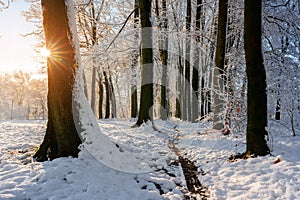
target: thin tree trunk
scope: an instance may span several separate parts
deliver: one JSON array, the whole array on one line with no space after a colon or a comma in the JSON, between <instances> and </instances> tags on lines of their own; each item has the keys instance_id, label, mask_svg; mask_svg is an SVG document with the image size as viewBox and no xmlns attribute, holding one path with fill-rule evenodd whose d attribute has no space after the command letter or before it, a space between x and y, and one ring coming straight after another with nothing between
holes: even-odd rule
<instances>
[{"instance_id":1,"label":"thin tree trunk","mask_svg":"<svg viewBox=\"0 0 300 200\"><path fill-rule=\"evenodd\" d=\"M213 72L214 66L215 66L213 61L214 61L216 49L216 46L211 42L210 41L209 55L211 55L207 58L205 70L206 74L205 81L205 88L207 89L205 97L205 114L208 115L212 112L213 95L214 95L212 88L213 88L213 78L214 74ZM217 28L218 24L215 16L214 18L211 20L211 25L210 35L211 41L216 41L217 33ZM216 13L217 7L217 1L213 1L212 4L212 13Z\"/></svg>"},{"instance_id":2,"label":"thin tree trunk","mask_svg":"<svg viewBox=\"0 0 300 200\"><path fill-rule=\"evenodd\" d=\"M96 108L96 78L97 70L96 68L94 59L93 58L92 65L92 73L91 88L91 107L94 114L95 114Z\"/></svg>"},{"instance_id":3,"label":"thin tree trunk","mask_svg":"<svg viewBox=\"0 0 300 200\"><path fill-rule=\"evenodd\" d=\"M105 82L104 82L106 94L105 112L105 119L108 119L110 116L110 96L111 98L110 93L110 87L108 78L106 72L103 72Z\"/></svg>"},{"instance_id":4,"label":"thin tree trunk","mask_svg":"<svg viewBox=\"0 0 300 200\"><path fill-rule=\"evenodd\" d=\"M99 90L98 92L99 96L98 109L99 119L102 119L103 117L103 94L104 90L102 81L102 77L101 73L98 73L98 77L99 79L98 84Z\"/></svg>"},{"instance_id":5,"label":"thin tree trunk","mask_svg":"<svg viewBox=\"0 0 300 200\"><path fill-rule=\"evenodd\" d=\"M190 81L190 65L191 57L190 59L191 40L191 34L190 36L191 30L191 0L187 0L186 17L186 43L185 62L185 72L184 91L184 99L183 106L184 104L183 113L183 120L187 120L190 121L191 119L191 91L190 86L191 88Z\"/></svg>"},{"instance_id":6,"label":"thin tree trunk","mask_svg":"<svg viewBox=\"0 0 300 200\"><path fill-rule=\"evenodd\" d=\"M136 118L138 114L138 109L137 90L137 81L136 70L138 62L139 53L139 49L134 49L133 51L133 55L131 69L132 76L131 91L131 116L132 118ZM135 4L134 21L134 29L136 30L138 26L139 17L138 0L135 0ZM139 35L137 31L135 34L135 41L137 42L136 46L139 46L138 42L139 40Z\"/></svg>"},{"instance_id":7,"label":"thin tree trunk","mask_svg":"<svg viewBox=\"0 0 300 200\"><path fill-rule=\"evenodd\" d=\"M230 61L233 58L229 57L225 59L225 64L229 70L226 71L226 75L224 75L224 91L228 97L226 104L225 121L228 122L229 126L231 126L233 112L236 100L235 93L235 78L236 69L238 68L234 67L231 71L232 68ZM234 9L234 5L230 4L228 8L227 15L228 15L227 22L227 32L228 37L226 43L226 51L230 54L234 53L232 52L238 50L239 50L239 44L240 32L236 33L236 27L233 26L233 21L236 17ZM234 46L234 45L236 41L237 46Z\"/></svg>"},{"instance_id":8,"label":"thin tree trunk","mask_svg":"<svg viewBox=\"0 0 300 200\"><path fill-rule=\"evenodd\" d=\"M86 98L89 99L88 91L87 82L84 70L82 70L82 74L84 83L84 93Z\"/></svg>"},{"instance_id":9,"label":"thin tree trunk","mask_svg":"<svg viewBox=\"0 0 300 200\"><path fill-rule=\"evenodd\" d=\"M214 85L214 113L213 128L216 129L221 130L223 127L224 116L225 110L225 104L224 97L221 96L224 92L224 80L225 62L226 40L227 17L228 9L228 0L219 0L219 6L218 23L217 40L217 44L215 60L216 67L214 70L214 81L213 79Z\"/></svg>"},{"instance_id":10,"label":"thin tree trunk","mask_svg":"<svg viewBox=\"0 0 300 200\"><path fill-rule=\"evenodd\" d=\"M116 100L114 88L110 72L109 74L109 80L110 92L110 96L112 107L112 118L117 118L117 113Z\"/></svg>"},{"instance_id":11,"label":"thin tree trunk","mask_svg":"<svg viewBox=\"0 0 300 200\"><path fill-rule=\"evenodd\" d=\"M175 117L178 118L182 119L183 100L183 80L184 76L183 71L184 69L182 61L183 57L182 49L182 45L180 43L179 36L178 33L176 39L178 42L178 47L177 49L178 51L175 58L176 68L176 88L177 94L175 97ZM172 3L173 18L174 24L175 22L175 27L177 27L177 31L179 34L179 25L177 21L176 13L173 5Z\"/></svg>"},{"instance_id":12,"label":"thin tree trunk","mask_svg":"<svg viewBox=\"0 0 300 200\"><path fill-rule=\"evenodd\" d=\"M119 111L120 115L119 113L119 118L126 118L127 114L125 114L124 109L124 107L122 105L123 102L119 100L118 103L120 109ZM115 90L118 97L121 98L123 97L120 92L120 85L117 77L116 76L115 82L116 90ZM128 99L130 98L125 98L128 97L128 93L127 92L129 91L127 91L125 96L127 97L124 98ZM121 85L121 88L123 88L123 85ZM127 107L126 110L128 111Z\"/></svg>"},{"instance_id":13,"label":"thin tree trunk","mask_svg":"<svg viewBox=\"0 0 300 200\"><path fill-rule=\"evenodd\" d=\"M200 65L199 67L200 59L199 60L200 55L199 44L201 40L200 33L201 29L202 31L203 26L201 26L201 22L203 21L202 0L197 0L196 17L196 32L195 41L194 64L192 74L192 90L193 88L192 95L192 122L196 122L196 120L199 116L199 75Z\"/></svg>"},{"instance_id":14,"label":"thin tree trunk","mask_svg":"<svg viewBox=\"0 0 300 200\"><path fill-rule=\"evenodd\" d=\"M182 55L183 55L181 47L180 42L178 42L178 47L179 45L178 52L178 69L177 84L178 98L176 98L176 115L174 115L178 118L183 119L183 113L184 105L183 101L184 97L184 91L183 86L184 88L184 81L183 83L184 77L184 72L183 74L184 67L182 61Z\"/></svg>"},{"instance_id":15,"label":"thin tree trunk","mask_svg":"<svg viewBox=\"0 0 300 200\"><path fill-rule=\"evenodd\" d=\"M159 47L160 55L162 62L161 92L161 101L160 103L162 108L160 111L161 119L166 120L168 116L168 106L167 87L168 89L167 81L168 77L167 79L168 51L168 26L167 11L166 0L162 0L162 14L161 18L159 15L159 11L157 8L157 15L158 17L161 21L159 25L160 32L161 36ZM157 5L156 6L158 9L158 1L156 1Z\"/></svg>"},{"instance_id":16,"label":"thin tree trunk","mask_svg":"<svg viewBox=\"0 0 300 200\"><path fill-rule=\"evenodd\" d=\"M199 107L200 120L201 119L204 117L205 113L205 96L206 98L205 85L206 68L205 56L203 55L199 55L199 61L200 65L198 69L199 69L200 74L199 87L198 99L200 104ZM205 17L204 13L205 13L203 4L202 0L197 0L197 4L198 6L196 12L196 19L197 17L196 23L196 27L198 27L198 31L202 30L202 34L203 34L205 25ZM201 47L205 46L204 38L203 37L199 37L199 42L201 46ZM204 51L201 51L202 54L204 54Z\"/></svg>"},{"instance_id":17,"label":"thin tree trunk","mask_svg":"<svg viewBox=\"0 0 300 200\"><path fill-rule=\"evenodd\" d=\"M96 80L97 70L95 58L93 56L92 61L92 76L91 93L91 107L95 115L96 111ZM92 32L92 47L94 48L97 41L97 28L96 23L95 10L94 1L92 0L91 3L91 7L92 21L91 19L92 28L91 26Z\"/></svg>"},{"instance_id":18,"label":"thin tree trunk","mask_svg":"<svg viewBox=\"0 0 300 200\"><path fill-rule=\"evenodd\" d=\"M132 84L131 91L131 116L132 118L136 118L137 116L138 111L137 98L137 88L135 84L133 86Z\"/></svg>"},{"instance_id":19,"label":"thin tree trunk","mask_svg":"<svg viewBox=\"0 0 300 200\"><path fill-rule=\"evenodd\" d=\"M176 95L175 102L175 117L178 118L182 119L183 99L183 78L184 76L183 71L184 69L182 61L183 55L181 46L179 38L178 38L179 36L177 34L178 46L178 51L176 59L177 69L176 68L177 73L176 80L176 90L178 95ZM175 11L174 7L172 6L174 22L175 22L176 27L180 27L179 26L177 22ZM178 30L177 30L178 32L180 31Z\"/></svg>"}]
</instances>

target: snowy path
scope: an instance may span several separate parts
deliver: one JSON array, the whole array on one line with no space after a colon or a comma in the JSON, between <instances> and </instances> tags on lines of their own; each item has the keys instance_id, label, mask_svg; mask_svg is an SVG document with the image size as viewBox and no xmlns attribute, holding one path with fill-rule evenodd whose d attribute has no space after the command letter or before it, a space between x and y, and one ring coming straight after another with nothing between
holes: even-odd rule
<instances>
[{"instance_id":1,"label":"snowy path","mask_svg":"<svg viewBox=\"0 0 300 200\"><path fill-rule=\"evenodd\" d=\"M174 127L174 131L176 135L173 140L171 140L168 144L169 149L174 152L177 156L178 157L178 161L182 169L184 175L187 188L191 194L190 193L190 198L197 199L208 199L209 195L209 192L205 186L204 188L202 184L199 180L198 175L199 175L198 168L195 164L183 155L183 153L177 146L179 140L180 134L179 130Z\"/></svg>"},{"instance_id":2,"label":"snowy path","mask_svg":"<svg viewBox=\"0 0 300 200\"><path fill-rule=\"evenodd\" d=\"M0 121L0 199L9 199L20 200L29 199L33 200L56 199L87 199L92 200L101 199L139 199L143 200L154 199L183 199L188 192L183 174L176 161L177 156L168 149L168 143L173 136L171 131L165 134L153 131L150 124L134 129L129 127L134 123L127 120L101 120L99 123L102 130L109 138L115 142L126 152L131 152L139 158L142 162L146 162L153 168L152 172L142 174L128 173L114 170L105 166L92 157L85 151L81 152L79 158L61 158L50 162L38 163L32 161L31 156L43 138L45 130L45 121ZM273 134L273 156L269 156L231 162L226 161L230 155L245 150L245 138L239 135L223 136L215 131L205 135L205 126L198 124L176 122L181 133L178 143L178 147L188 159L195 163L199 170L198 178L210 192L210 199L274 199L291 200L300 199L300 136L292 137L285 135ZM157 126L162 129L169 129L174 126L158 120ZM281 155L281 162L273 164L276 155ZM198 134L199 130L203 134Z\"/></svg>"}]
</instances>

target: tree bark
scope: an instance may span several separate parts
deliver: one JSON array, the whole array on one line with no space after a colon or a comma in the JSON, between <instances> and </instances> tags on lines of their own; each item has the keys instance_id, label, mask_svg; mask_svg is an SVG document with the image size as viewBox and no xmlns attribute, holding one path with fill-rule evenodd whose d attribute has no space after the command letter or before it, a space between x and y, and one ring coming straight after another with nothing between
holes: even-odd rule
<instances>
[{"instance_id":1,"label":"tree bark","mask_svg":"<svg viewBox=\"0 0 300 200\"><path fill-rule=\"evenodd\" d=\"M140 12L141 30L141 38L142 58L141 62L142 66L142 75L141 77L142 81L141 85L140 108L138 118L136 125L139 126L143 123L149 121L147 120L152 120L153 116L153 112L151 108L152 108L154 99L153 90L153 58L152 35L152 24L150 20L151 16L151 0L138 0L139 8Z\"/></svg>"},{"instance_id":2,"label":"tree bark","mask_svg":"<svg viewBox=\"0 0 300 200\"><path fill-rule=\"evenodd\" d=\"M110 116L110 96L111 98L110 91L110 86L108 77L106 73L107 72L103 72L105 82L104 83L106 94L105 112L105 119L108 119Z\"/></svg>"},{"instance_id":3,"label":"tree bark","mask_svg":"<svg viewBox=\"0 0 300 200\"><path fill-rule=\"evenodd\" d=\"M99 80L98 83L99 90L98 92L99 96L98 111L99 119L102 119L103 117L103 96L104 90L103 86L101 73L98 73Z\"/></svg>"},{"instance_id":4,"label":"tree bark","mask_svg":"<svg viewBox=\"0 0 300 200\"><path fill-rule=\"evenodd\" d=\"M192 74L192 118L192 122L196 122L196 121L199 116L199 76L200 64L199 66L200 58L199 60L200 55L199 44L201 42L200 31L204 28L201 25L203 22L202 0L197 0L196 9L196 21L195 25L196 29L195 43L194 64Z\"/></svg>"},{"instance_id":5,"label":"tree bark","mask_svg":"<svg viewBox=\"0 0 300 200\"><path fill-rule=\"evenodd\" d=\"M58 0L42 0L43 22L46 44L46 48L51 51L51 56L47 58L48 80L48 120L46 134L42 143L39 149L33 157L38 161L44 161L50 159L54 159L59 157L72 156L77 157L79 151L78 147L81 143L74 122L72 111L72 93L75 77L75 72L78 66L75 57L75 50L72 41L72 34L69 26L68 9L74 9L72 8L67 8L66 1Z\"/></svg>"},{"instance_id":6,"label":"tree bark","mask_svg":"<svg viewBox=\"0 0 300 200\"><path fill-rule=\"evenodd\" d=\"M228 7L228 0L219 0L219 6L218 23L217 40L217 44L215 61L216 67L214 70L214 81L213 79L214 85L214 113L213 128L216 129L221 130L223 127L224 115L221 113L225 113L225 109L224 104L225 106L224 96L222 99L222 95L224 92L224 78L225 62L226 40L227 17Z\"/></svg>"},{"instance_id":7,"label":"tree bark","mask_svg":"<svg viewBox=\"0 0 300 200\"><path fill-rule=\"evenodd\" d=\"M224 71L225 58L226 44L226 34L227 22L228 4L228 0L219 0L219 7L218 22L217 41L217 47L216 52L215 63L218 69L222 74Z\"/></svg>"},{"instance_id":8,"label":"tree bark","mask_svg":"<svg viewBox=\"0 0 300 200\"><path fill-rule=\"evenodd\" d=\"M95 115L96 113L96 84L97 68L95 58L93 55L92 62L92 75L91 92L91 107L94 113ZM91 20L92 40L92 48L96 48L95 47L97 40L97 29L95 13L95 8L94 1L92 0L91 3L91 15L92 19Z\"/></svg>"},{"instance_id":9,"label":"tree bark","mask_svg":"<svg viewBox=\"0 0 300 200\"><path fill-rule=\"evenodd\" d=\"M111 118L117 118L117 111L116 100L114 87L113 82L111 77L112 77L111 73L110 72L108 73L109 75L108 81L109 80L110 95L112 110L112 114Z\"/></svg>"},{"instance_id":10,"label":"tree bark","mask_svg":"<svg viewBox=\"0 0 300 200\"><path fill-rule=\"evenodd\" d=\"M183 74L184 67L182 61L183 54L182 52L180 43L178 41L178 67L177 82L177 86L178 96L176 99L176 108L175 117L182 119L183 119L183 106L184 92L183 88L184 86L183 82L184 78L184 72Z\"/></svg>"},{"instance_id":11,"label":"tree bark","mask_svg":"<svg viewBox=\"0 0 300 200\"><path fill-rule=\"evenodd\" d=\"M132 78L131 89L131 116L132 118L136 118L138 114L138 106L137 93L137 89L136 70L138 62L140 48L133 50L132 64L131 67ZM136 30L138 26L139 11L138 6L138 0L135 0L135 4L134 21L134 29ZM138 42L139 38L139 35L137 31L136 32L134 37L137 44L136 43L136 47L139 46Z\"/></svg>"},{"instance_id":12,"label":"tree bark","mask_svg":"<svg viewBox=\"0 0 300 200\"><path fill-rule=\"evenodd\" d=\"M83 76L84 86L84 92L86 99L89 99L88 90L86 76L84 71L83 69L82 78Z\"/></svg>"},{"instance_id":13,"label":"tree bark","mask_svg":"<svg viewBox=\"0 0 300 200\"><path fill-rule=\"evenodd\" d=\"M161 101L160 103L162 108L160 112L161 118L161 119L166 120L168 116L168 99L167 90L168 86L167 84L168 76L167 72L168 64L168 26L167 11L166 0L162 0L162 21L159 27L160 27L161 33L161 38L160 51L160 55L162 62L162 70L161 89Z\"/></svg>"},{"instance_id":14,"label":"tree bark","mask_svg":"<svg viewBox=\"0 0 300 200\"><path fill-rule=\"evenodd\" d=\"M184 88L184 92L183 111L183 120L187 120L190 121L191 119L191 101L190 78L190 64L191 60L190 56L191 42L191 34L190 36L191 30L191 11L192 13L191 6L191 0L187 0L186 17L186 43L185 62L185 73Z\"/></svg>"},{"instance_id":15,"label":"tree bark","mask_svg":"<svg viewBox=\"0 0 300 200\"><path fill-rule=\"evenodd\" d=\"M266 129L267 127L267 105L266 82L266 74L263 62L261 39L262 31L261 13L262 5L262 0L245 0L245 10L244 37L245 46L246 66L246 71L248 80L247 105L247 111L248 115L247 124L247 136L246 134L247 145L246 156L254 155L255 156L263 156L270 153L269 147L267 145L265 138L268 134Z\"/></svg>"}]
</instances>

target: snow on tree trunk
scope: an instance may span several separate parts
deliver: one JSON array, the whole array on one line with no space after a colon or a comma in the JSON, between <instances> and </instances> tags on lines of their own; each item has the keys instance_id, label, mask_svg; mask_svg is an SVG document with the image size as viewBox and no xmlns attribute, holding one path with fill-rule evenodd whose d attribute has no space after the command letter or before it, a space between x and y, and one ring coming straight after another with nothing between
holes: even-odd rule
<instances>
[{"instance_id":1,"label":"snow on tree trunk","mask_svg":"<svg viewBox=\"0 0 300 200\"><path fill-rule=\"evenodd\" d=\"M74 81L74 76L77 64L74 60L75 52L72 46L70 31L68 24L68 19L65 2L57 0L50 1L42 0L43 18L44 31L45 33L46 47L50 50L51 54L47 59L48 77L48 120L46 134L40 147L34 156L37 161L44 161L61 157L70 156L78 157L78 147L81 143L79 136L77 135L72 113L72 89Z\"/></svg>"},{"instance_id":2,"label":"snow on tree trunk","mask_svg":"<svg viewBox=\"0 0 300 200\"><path fill-rule=\"evenodd\" d=\"M73 2L72 0L66 0L66 5L68 13L69 23L71 34L69 38L74 46L75 54L74 58L76 63L78 67L76 71L76 77L73 89L73 100L72 104L74 121L76 126L77 131L83 143L80 147L82 150L86 150L95 158L100 162L105 165L111 168L118 170L127 172L136 173L147 172L151 170L146 163L141 163L134 155L127 152L123 152L117 145L110 141L108 137L103 134L98 124L95 116L84 94L84 88L82 76L83 71L81 63L80 53L79 48L79 41L77 35L76 21L75 18Z\"/></svg>"},{"instance_id":3,"label":"snow on tree trunk","mask_svg":"<svg viewBox=\"0 0 300 200\"><path fill-rule=\"evenodd\" d=\"M153 114L152 109L154 101L153 80L153 69L154 65L153 60L153 56L152 33L151 10L151 0L139 0L138 2L140 11L141 33L141 46L142 50L141 51L142 55L141 59L142 69L142 73L141 77L142 81L141 85L140 104L140 108L138 118L136 125L139 126L143 123L153 119Z\"/></svg>"}]
</instances>

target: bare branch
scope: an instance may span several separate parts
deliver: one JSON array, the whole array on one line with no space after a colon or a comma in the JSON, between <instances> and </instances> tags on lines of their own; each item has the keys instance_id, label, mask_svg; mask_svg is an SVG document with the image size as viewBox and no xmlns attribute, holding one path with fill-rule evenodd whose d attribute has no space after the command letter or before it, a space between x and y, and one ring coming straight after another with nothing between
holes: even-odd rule
<instances>
[{"instance_id":1,"label":"bare branch","mask_svg":"<svg viewBox=\"0 0 300 200\"><path fill-rule=\"evenodd\" d=\"M115 37L110 43L106 49L106 51L109 49L114 42L125 27L128 21L132 15L135 11L135 10L139 8L136 7L128 16L125 21L123 25Z\"/></svg>"}]
</instances>

